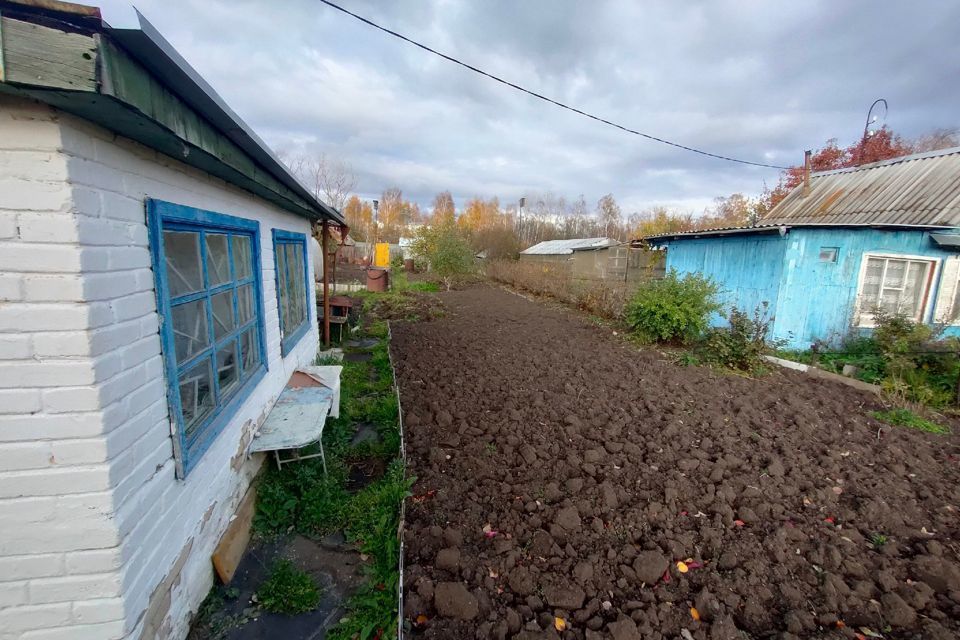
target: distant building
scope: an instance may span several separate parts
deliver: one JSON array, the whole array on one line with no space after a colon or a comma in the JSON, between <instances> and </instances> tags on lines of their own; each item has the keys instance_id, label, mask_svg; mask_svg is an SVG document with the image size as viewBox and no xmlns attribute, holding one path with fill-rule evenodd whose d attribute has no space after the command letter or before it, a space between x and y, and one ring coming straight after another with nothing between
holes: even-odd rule
<instances>
[{"instance_id":1,"label":"distant building","mask_svg":"<svg viewBox=\"0 0 960 640\"><path fill-rule=\"evenodd\" d=\"M567 270L573 279L633 282L663 275L663 252L649 250L637 244L624 243L608 238L607 237L543 241L519 253L519 260L525 263L540 263Z\"/></svg>"},{"instance_id":2,"label":"distant building","mask_svg":"<svg viewBox=\"0 0 960 640\"><path fill-rule=\"evenodd\" d=\"M857 167L810 174L808 190L800 184L755 227L717 229L660 235L648 238L649 243L667 248L667 269L706 274L722 285L725 304L751 312L765 301L775 319L772 336L786 340L792 348L807 348L816 340L835 343L851 332L869 331L874 325L874 309L903 314L918 322L946 324L946 335L960 335L960 147L898 158Z\"/></svg>"}]
</instances>

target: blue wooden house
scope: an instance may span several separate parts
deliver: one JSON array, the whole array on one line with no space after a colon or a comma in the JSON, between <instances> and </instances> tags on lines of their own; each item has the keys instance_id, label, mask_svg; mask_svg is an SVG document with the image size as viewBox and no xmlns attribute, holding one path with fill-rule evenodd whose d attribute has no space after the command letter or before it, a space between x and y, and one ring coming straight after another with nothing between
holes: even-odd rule
<instances>
[{"instance_id":1,"label":"blue wooden house","mask_svg":"<svg viewBox=\"0 0 960 640\"><path fill-rule=\"evenodd\" d=\"M666 267L682 273L698 271L720 283L724 303L751 312L764 302L773 316L773 337L785 340L791 348L806 348L817 341L835 344L849 333L867 331L873 326L873 312L878 308L906 315L919 322L946 324L945 335L960 335L960 147L913 155L861 166L812 174L754 227L717 229L661 235L646 239L653 245L667 247ZM724 318L718 315L713 323L724 324Z\"/></svg>"}]
</instances>

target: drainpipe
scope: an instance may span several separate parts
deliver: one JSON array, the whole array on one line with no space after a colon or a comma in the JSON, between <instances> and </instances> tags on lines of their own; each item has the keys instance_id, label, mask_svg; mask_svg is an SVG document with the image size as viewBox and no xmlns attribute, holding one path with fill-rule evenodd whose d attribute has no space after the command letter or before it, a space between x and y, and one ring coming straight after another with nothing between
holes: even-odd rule
<instances>
[{"instance_id":1,"label":"drainpipe","mask_svg":"<svg viewBox=\"0 0 960 640\"><path fill-rule=\"evenodd\" d=\"M810 193L810 181L812 150L806 150L804 156L804 162L803 185L802 196L807 197Z\"/></svg>"}]
</instances>

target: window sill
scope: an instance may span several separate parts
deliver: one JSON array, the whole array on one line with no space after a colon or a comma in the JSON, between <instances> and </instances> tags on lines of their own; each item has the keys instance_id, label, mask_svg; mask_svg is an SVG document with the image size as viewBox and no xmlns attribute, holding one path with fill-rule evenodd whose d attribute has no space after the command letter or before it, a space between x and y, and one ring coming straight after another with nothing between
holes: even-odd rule
<instances>
[{"instance_id":1,"label":"window sill","mask_svg":"<svg viewBox=\"0 0 960 640\"><path fill-rule=\"evenodd\" d=\"M307 334L311 323L308 315L308 319L301 324L293 333L285 338L281 342L281 353L282 357L286 357L297 345L303 337Z\"/></svg>"}]
</instances>

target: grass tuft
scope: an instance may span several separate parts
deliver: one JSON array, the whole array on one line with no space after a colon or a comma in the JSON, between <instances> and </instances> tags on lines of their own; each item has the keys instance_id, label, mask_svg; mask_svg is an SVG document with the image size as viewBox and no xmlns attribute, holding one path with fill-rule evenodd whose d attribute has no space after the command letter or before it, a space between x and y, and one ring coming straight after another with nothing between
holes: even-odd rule
<instances>
[{"instance_id":1,"label":"grass tuft","mask_svg":"<svg viewBox=\"0 0 960 640\"><path fill-rule=\"evenodd\" d=\"M897 408L885 411L876 411L870 412L871 417L894 426L901 426L935 434L948 435L951 433L950 429L944 426L925 419L917 415L911 410L904 408Z\"/></svg>"},{"instance_id":2,"label":"grass tuft","mask_svg":"<svg viewBox=\"0 0 960 640\"><path fill-rule=\"evenodd\" d=\"M312 579L308 574L295 568L289 560L282 559L276 562L272 569L270 576L257 592L257 599L264 609L271 612L292 615L308 612L316 608L320 601L320 593Z\"/></svg>"}]
</instances>

